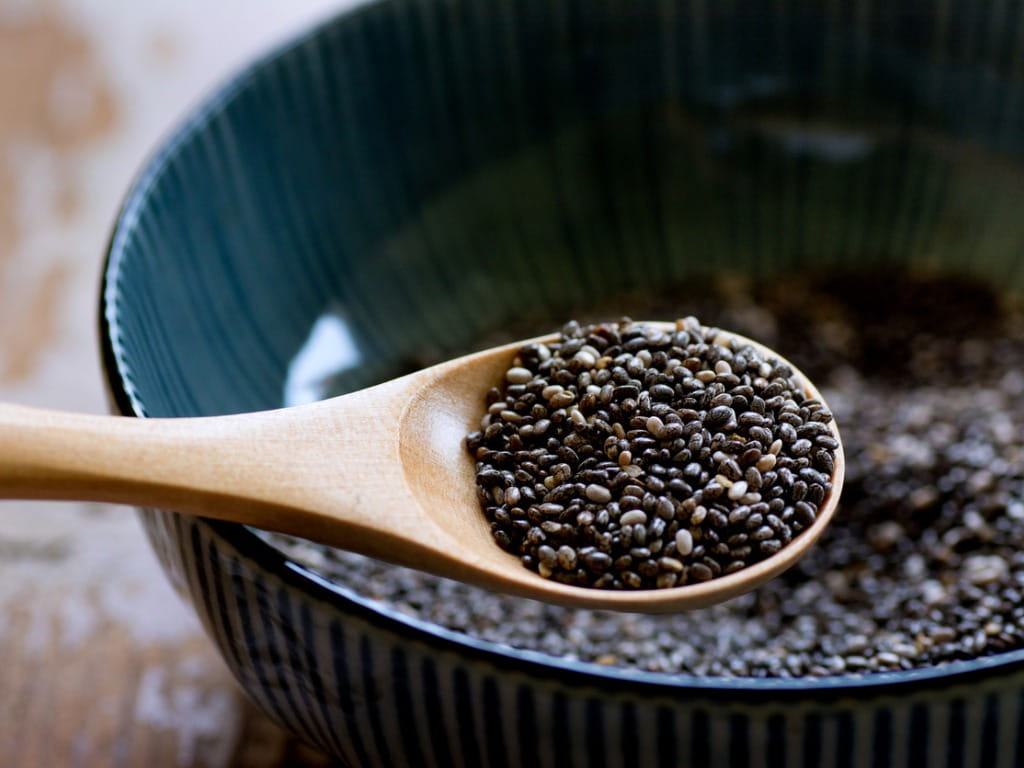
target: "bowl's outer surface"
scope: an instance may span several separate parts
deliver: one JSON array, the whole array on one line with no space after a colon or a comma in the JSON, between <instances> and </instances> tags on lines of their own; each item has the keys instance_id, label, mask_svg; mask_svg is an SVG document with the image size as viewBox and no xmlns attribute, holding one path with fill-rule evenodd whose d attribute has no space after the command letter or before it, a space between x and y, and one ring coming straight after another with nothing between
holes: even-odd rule
<instances>
[{"instance_id":1,"label":"bowl's outer surface","mask_svg":"<svg viewBox=\"0 0 1024 768\"><path fill-rule=\"evenodd\" d=\"M104 283L102 315L105 365L118 409L138 416L191 416L280 406L290 365L321 316L344 323L359 360L330 381L332 390L353 389L413 365L462 351L521 317L563 319L597 302L725 269L759 277L803 266L865 268L903 264L976 273L1019 293L1022 284L1024 76L1019 2L768 3L384 0L343 15L258 62L208 100L153 157L129 195L112 239ZM148 510L142 518L168 575L192 602L232 670L257 703L288 728L355 766L578 766L732 765L736 766L1023 765L1024 653L1014 652L937 669L854 678L734 681L633 673L504 649L403 618L292 564L246 529Z\"/></svg>"}]
</instances>

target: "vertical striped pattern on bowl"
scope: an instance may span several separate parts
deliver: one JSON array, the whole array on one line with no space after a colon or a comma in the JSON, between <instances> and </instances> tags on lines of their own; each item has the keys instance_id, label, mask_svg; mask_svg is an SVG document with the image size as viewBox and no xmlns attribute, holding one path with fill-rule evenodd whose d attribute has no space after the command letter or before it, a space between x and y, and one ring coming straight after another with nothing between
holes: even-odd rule
<instances>
[{"instance_id":1,"label":"vertical striped pattern on bowl","mask_svg":"<svg viewBox=\"0 0 1024 768\"><path fill-rule=\"evenodd\" d=\"M633 682L550 667L531 653L512 659L466 647L381 617L360 606L313 595L238 551L207 522L152 510L143 517L173 580L198 608L207 629L243 687L260 707L285 727L353 766L560 768L607 768L693 765L780 768L887 766L1007 767L1024 762L1024 671L1019 663L994 675L961 674L938 682L893 674L890 685L858 685L852 677L812 685L718 685L675 677L661 685L645 674Z\"/></svg>"},{"instance_id":2,"label":"vertical striped pattern on bowl","mask_svg":"<svg viewBox=\"0 0 1024 768\"><path fill-rule=\"evenodd\" d=\"M379 0L336 18L259 61L206 101L150 161L128 198L113 236L104 283L102 317L107 371L119 409L140 416L187 416L271 408L281 404L290 362L324 312L344 319L361 360L330 383L335 391L359 387L430 357L448 356L523 318L559 318L715 271L763 277L795 269L861 269L894 265L973 272L1020 291L1024 248L1024 2L955 0L871 2L656 0ZM1020 653L955 666L944 672L785 684L630 676L459 641L442 631L404 622L316 582L244 530L147 511L146 529L171 578L191 600L233 671L258 704L282 724L354 766L915 766L1009 766L1024 763L1019 741L1022 686Z\"/></svg>"}]
</instances>

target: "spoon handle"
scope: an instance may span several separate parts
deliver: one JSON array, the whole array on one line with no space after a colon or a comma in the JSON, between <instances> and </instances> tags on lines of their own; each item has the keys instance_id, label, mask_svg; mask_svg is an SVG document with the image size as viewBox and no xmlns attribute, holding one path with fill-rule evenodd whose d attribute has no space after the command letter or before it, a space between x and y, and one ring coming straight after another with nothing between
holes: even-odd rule
<instances>
[{"instance_id":1,"label":"spoon handle","mask_svg":"<svg viewBox=\"0 0 1024 768\"><path fill-rule=\"evenodd\" d=\"M230 453L233 429L220 417L209 419L142 419L63 412L9 404L0 404L0 498L83 500L193 508L228 485L232 470L223 465L223 458Z\"/></svg>"},{"instance_id":2,"label":"spoon handle","mask_svg":"<svg viewBox=\"0 0 1024 768\"><path fill-rule=\"evenodd\" d=\"M236 415L195 418L139 418L71 413L0 403L0 498L99 501L170 509L343 544L362 534L372 537L380 529L386 533L392 521L367 514L366 508L355 502L386 489L390 498L405 501L408 492L394 457L396 440L381 425L390 421L367 418L368 399L376 409L385 408L369 391L301 407Z\"/></svg>"}]
</instances>

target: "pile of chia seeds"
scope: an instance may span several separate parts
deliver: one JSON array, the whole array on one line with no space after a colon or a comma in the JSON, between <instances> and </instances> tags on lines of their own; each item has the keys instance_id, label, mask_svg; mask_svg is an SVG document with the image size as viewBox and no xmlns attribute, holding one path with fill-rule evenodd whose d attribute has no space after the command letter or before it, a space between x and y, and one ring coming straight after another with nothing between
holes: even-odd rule
<instances>
[{"instance_id":1,"label":"pile of chia seeds","mask_svg":"<svg viewBox=\"0 0 1024 768\"><path fill-rule=\"evenodd\" d=\"M405 613L486 640L561 657L663 672L723 676L782 677L860 673L927 666L1024 647L1024 312L986 288L964 280L887 274L754 285L729 281L700 296L620 303L596 316L625 312L637 318L699 315L703 321L755 337L795 363L819 386L842 429L847 467L843 498L834 520L812 551L789 571L754 592L714 607L677 615L655 616L574 610L503 596L342 552L277 537L279 546L325 575ZM522 338L533 329L516 328L511 338Z\"/></svg>"},{"instance_id":2,"label":"pile of chia seeds","mask_svg":"<svg viewBox=\"0 0 1024 768\"><path fill-rule=\"evenodd\" d=\"M570 321L555 342L526 344L517 354L502 386L491 388L479 430L467 436L467 448L476 457L478 494L496 542L541 576L575 586L614 589L672 588L737 572L778 552L816 519L820 504L830 491L837 442L825 405L806 396L791 367L738 338L690 317L676 322L671 330L629 321L583 325Z\"/></svg>"}]
</instances>

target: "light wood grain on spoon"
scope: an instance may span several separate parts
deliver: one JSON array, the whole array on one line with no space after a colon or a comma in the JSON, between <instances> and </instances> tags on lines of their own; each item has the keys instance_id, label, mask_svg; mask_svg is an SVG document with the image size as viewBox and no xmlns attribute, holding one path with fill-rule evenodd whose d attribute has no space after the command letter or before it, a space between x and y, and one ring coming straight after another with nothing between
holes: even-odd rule
<instances>
[{"instance_id":1,"label":"light wood grain on spoon","mask_svg":"<svg viewBox=\"0 0 1024 768\"><path fill-rule=\"evenodd\" d=\"M541 578L495 544L475 492L475 463L464 448L465 436L479 424L487 389L501 380L520 346L532 341L556 339L552 336L498 347L447 362L364 390L308 405L246 414L198 418L152 419L74 414L10 405L0 405L0 498L90 500L171 509L294 535L489 588L549 602L584 607L662 613L701 607L746 592L795 563L830 522L842 487L844 463L841 445L836 454L831 494L822 502L816 521L777 554L736 573L699 584L656 590L615 591L569 586ZM793 367L808 396L823 399L810 382ZM782 357L752 341L766 356Z\"/></svg>"}]
</instances>

